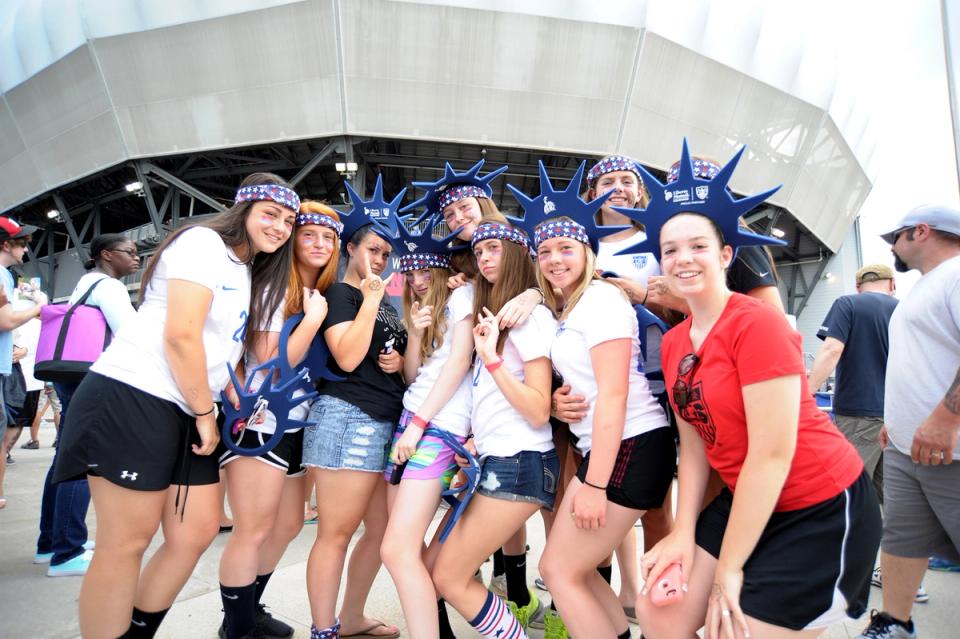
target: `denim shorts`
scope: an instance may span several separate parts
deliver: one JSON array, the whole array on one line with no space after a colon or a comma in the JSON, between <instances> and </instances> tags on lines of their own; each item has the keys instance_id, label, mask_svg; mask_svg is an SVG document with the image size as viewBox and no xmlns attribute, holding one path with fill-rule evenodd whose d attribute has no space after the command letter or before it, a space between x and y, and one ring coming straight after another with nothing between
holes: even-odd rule
<instances>
[{"instance_id":1,"label":"denim shorts","mask_svg":"<svg viewBox=\"0 0 960 639\"><path fill-rule=\"evenodd\" d=\"M304 429L303 454L303 466L337 470L342 469L381 473L385 470L395 422L375 420L359 408L341 399L322 394L313 404L307 419L309 426Z\"/></svg>"},{"instance_id":2,"label":"denim shorts","mask_svg":"<svg viewBox=\"0 0 960 639\"><path fill-rule=\"evenodd\" d=\"M557 482L560 475L560 462L555 450L544 453L533 451L522 451L510 457L502 457L488 456L481 461L481 475L478 492L485 496L502 500L536 503L553 511L557 487Z\"/></svg>"}]
</instances>

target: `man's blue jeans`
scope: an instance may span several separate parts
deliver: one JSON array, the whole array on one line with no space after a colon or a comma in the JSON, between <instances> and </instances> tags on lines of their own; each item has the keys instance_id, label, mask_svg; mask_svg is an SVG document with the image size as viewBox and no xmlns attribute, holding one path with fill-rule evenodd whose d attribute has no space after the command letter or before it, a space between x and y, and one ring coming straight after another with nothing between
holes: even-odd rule
<instances>
[{"instance_id":1,"label":"man's blue jeans","mask_svg":"<svg viewBox=\"0 0 960 639\"><path fill-rule=\"evenodd\" d=\"M87 479L64 481L57 484L52 484L53 469L59 454L58 448L44 482L41 507L40 532L37 543L37 553L54 553L51 564L58 565L66 562L84 552L83 544L87 542L88 534L85 520L90 500L90 493ZM79 384L53 383L61 403L60 440L62 442L64 429L68 427L68 405Z\"/></svg>"}]
</instances>

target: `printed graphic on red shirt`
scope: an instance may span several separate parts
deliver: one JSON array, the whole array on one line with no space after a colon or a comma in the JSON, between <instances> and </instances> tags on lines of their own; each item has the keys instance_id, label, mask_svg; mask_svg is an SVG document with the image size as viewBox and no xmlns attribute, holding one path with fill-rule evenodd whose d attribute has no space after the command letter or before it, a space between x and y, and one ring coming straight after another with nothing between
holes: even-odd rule
<instances>
[{"instance_id":1,"label":"printed graphic on red shirt","mask_svg":"<svg viewBox=\"0 0 960 639\"><path fill-rule=\"evenodd\" d=\"M680 412L680 417L695 428L702 439L706 442L708 447L712 447L716 440L716 427L703 395L702 381L694 381L689 391L689 398L688 403Z\"/></svg>"}]
</instances>

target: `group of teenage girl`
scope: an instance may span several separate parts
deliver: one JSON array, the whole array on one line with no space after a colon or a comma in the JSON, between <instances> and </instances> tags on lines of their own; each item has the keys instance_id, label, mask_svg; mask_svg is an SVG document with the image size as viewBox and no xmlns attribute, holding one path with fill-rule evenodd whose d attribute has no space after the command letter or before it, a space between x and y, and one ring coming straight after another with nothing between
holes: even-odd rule
<instances>
[{"instance_id":1,"label":"group of teenage girl","mask_svg":"<svg viewBox=\"0 0 960 639\"><path fill-rule=\"evenodd\" d=\"M220 526L219 469L224 471L235 526L220 560L221 637L283 637L294 630L268 613L260 599L289 542L302 530L305 494L317 490L317 533L305 571L313 639L399 636L400 629L364 615L365 601L382 561L397 587L408 637L450 638L449 604L482 636L515 639L540 626L548 637L603 638L630 637L629 620L637 620L646 638L692 638L705 625L707 637L814 637L835 621L863 612L880 528L875 496L855 451L816 406L806 386L799 335L787 325L763 249L733 251L708 211L681 211L660 226L657 252L616 255L645 237L643 228L614 208L644 209L654 194L634 159L609 155L588 172L585 200L606 197L593 223L581 224L557 210L538 223L513 224L496 209L487 183L468 177L437 182L431 221L453 240L425 251L396 230L404 219L365 219L362 205L345 217L323 203L303 200L276 174L254 173L240 185L234 205L209 221L173 232L158 249L143 276L140 305L74 393L53 479L88 478L97 518L96 549L80 593L80 626L83 637L152 637ZM295 407L287 417L309 425L286 431L275 448L255 457L222 447L216 400L236 401L228 370L245 373L277 355L298 366L317 339L325 343L333 379L317 383L318 398ZM444 491L463 479L470 454L480 463L474 492L446 539L429 536ZM539 510L548 533L538 570L553 600L547 610L526 586L523 526ZM278 417L268 410L250 418L237 435L240 446L257 447L278 429ZM482 564L502 547L508 569L506 598L495 595L477 578ZM393 254L403 278L402 315L386 300L383 274ZM649 587L679 565L676 603L654 606ZM641 344L637 305L674 328ZM609 587L609 564L614 553L620 558L621 593ZM720 170L711 160L697 159L697 179L707 182ZM141 559L160 526L164 542L141 570ZM646 552L638 562L634 525L643 516ZM303 315L278 354L284 321ZM268 376L261 372L242 391L254 391ZM347 562L348 548L362 521L364 530ZM346 563L346 586L339 614L336 606ZM618 225L617 233L599 238L602 225ZM679 476L675 519L671 487Z\"/></svg>"}]
</instances>

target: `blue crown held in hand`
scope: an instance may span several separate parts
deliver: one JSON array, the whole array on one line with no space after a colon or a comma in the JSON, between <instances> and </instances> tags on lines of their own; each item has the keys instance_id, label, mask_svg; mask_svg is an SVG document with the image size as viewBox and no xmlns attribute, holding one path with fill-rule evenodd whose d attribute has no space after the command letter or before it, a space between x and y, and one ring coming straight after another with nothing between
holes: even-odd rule
<instances>
[{"instance_id":1,"label":"blue crown held in hand","mask_svg":"<svg viewBox=\"0 0 960 639\"><path fill-rule=\"evenodd\" d=\"M303 318L303 312L286 319L280 334L278 355L249 371L244 386L240 383L233 368L228 365L228 370L238 398L239 408L233 406L225 391L220 391L225 420L221 429L221 438L226 447L237 454L245 456L258 456L270 451L278 444L286 432L308 426L307 422L289 418L289 412L297 406L311 401L319 395L314 390L312 378L339 381L343 380L328 369L329 352L322 335L318 335L313 341L305 359L296 367L290 366L287 356L288 337ZM262 416L268 410L273 414L276 422L274 433L260 446L252 448L243 447L238 444L249 421ZM266 375L258 390L251 390L258 371L265 371Z\"/></svg>"},{"instance_id":2,"label":"blue crown held in hand","mask_svg":"<svg viewBox=\"0 0 960 639\"><path fill-rule=\"evenodd\" d=\"M684 137L677 181L664 185L642 166L637 165L644 183L651 196L650 204L644 209L613 207L614 210L645 226L645 239L618 252L617 255L650 252L660 261L660 233L664 224L675 215L686 212L697 213L714 221L723 235L724 242L736 251L740 246L761 245L786 245L783 240L752 232L740 225L740 218L779 190L780 185L758 194L736 200L727 187L734 171L747 146L742 146L725 166L711 179L696 177L691 161L687 141Z\"/></svg>"}]
</instances>

